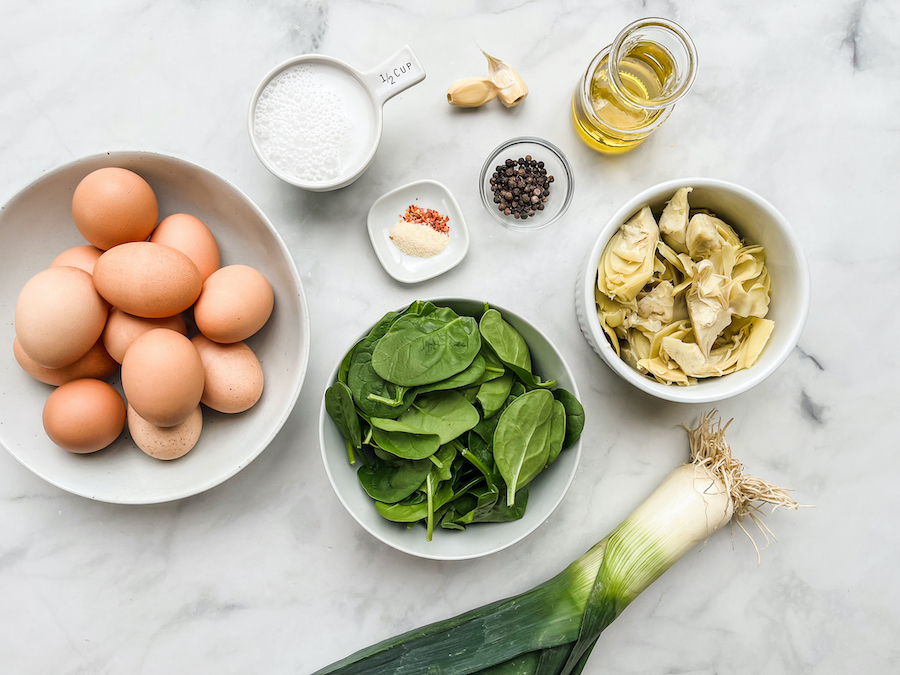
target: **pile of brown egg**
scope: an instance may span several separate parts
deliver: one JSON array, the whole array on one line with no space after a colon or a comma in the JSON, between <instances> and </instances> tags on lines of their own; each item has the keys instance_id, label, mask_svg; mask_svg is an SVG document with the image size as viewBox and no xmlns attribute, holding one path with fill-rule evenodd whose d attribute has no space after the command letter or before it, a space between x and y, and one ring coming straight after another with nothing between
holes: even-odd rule
<instances>
[{"instance_id":1,"label":"pile of brown egg","mask_svg":"<svg viewBox=\"0 0 900 675\"><path fill-rule=\"evenodd\" d=\"M171 214L158 223L159 203L149 183L128 169L109 167L90 172L79 184L73 194L72 211L75 224L89 244L66 250L24 285L16 301L14 353L19 365L36 380L55 386L43 409L43 426L53 443L73 453L91 453L110 445L122 433L127 418L131 438L146 454L159 459L176 459L194 448L202 428L202 404L222 413L239 413L252 407L263 393L263 370L254 352L243 342L262 328L271 315L274 302L273 288L260 272L243 264L220 267L220 253L213 233L200 219L185 213ZM104 381L114 375L121 364L121 383L128 405L114 387ZM198 332L189 338L184 313L190 310Z\"/></svg>"}]
</instances>

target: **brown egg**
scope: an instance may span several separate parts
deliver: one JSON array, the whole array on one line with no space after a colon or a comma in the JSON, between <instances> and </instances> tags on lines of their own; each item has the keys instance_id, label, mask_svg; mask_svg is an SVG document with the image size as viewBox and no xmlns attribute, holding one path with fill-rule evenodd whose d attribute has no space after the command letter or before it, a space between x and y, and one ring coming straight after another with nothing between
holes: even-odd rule
<instances>
[{"instance_id":1,"label":"brown egg","mask_svg":"<svg viewBox=\"0 0 900 675\"><path fill-rule=\"evenodd\" d=\"M45 403L42 416L44 429L53 442L69 452L83 454L97 451L111 444L123 430L125 422L125 404L121 396L111 385L96 379L80 379L63 384L52 392Z\"/></svg>"},{"instance_id":2,"label":"brown egg","mask_svg":"<svg viewBox=\"0 0 900 675\"><path fill-rule=\"evenodd\" d=\"M33 361L46 368L60 368L70 365L86 354L96 342L103 330L107 318L108 306L94 288L91 275L80 269L66 266L49 268L39 273L26 283L18 297L15 312L15 330L22 348Z\"/></svg>"},{"instance_id":3,"label":"brown egg","mask_svg":"<svg viewBox=\"0 0 900 675\"><path fill-rule=\"evenodd\" d=\"M34 378L44 383L56 386L75 380L84 378L105 379L114 373L118 368L118 363L112 358L104 347L102 340L98 340L86 354L72 364L58 369L50 369L39 365L30 358L22 348L17 337L13 343L14 356L24 371Z\"/></svg>"},{"instance_id":4,"label":"brown egg","mask_svg":"<svg viewBox=\"0 0 900 675\"><path fill-rule=\"evenodd\" d=\"M73 195L72 212L75 223L82 235L92 244L100 249L107 250L119 244L146 240L156 226L158 215L158 203L153 190L144 179L127 169L110 167L97 170L87 175L78 185Z\"/></svg>"},{"instance_id":5,"label":"brown egg","mask_svg":"<svg viewBox=\"0 0 900 675\"><path fill-rule=\"evenodd\" d=\"M194 316L198 329L210 340L221 343L230 343L242 341L253 335L266 323L273 309L274 297L272 287L263 275L253 268L242 265L230 265L217 270L203 283L203 290L194 308Z\"/></svg>"},{"instance_id":6,"label":"brown egg","mask_svg":"<svg viewBox=\"0 0 900 675\"><path fill-rule=\"evenodd\" d=\"M181 423L191 414L200 402L204 385L204 371L202 362L196 349L188 338L173 330L161 328L148 331L133 341L126 352L122 364L122 385L129 403L141 417L157 426L170 427Z\"/></svg>"},{"instance_id":7,"label":"brown egg","mask_svg":"<svg viewBox=\"0 0 900 675\"><path fill-rule=\"evenodd\" d=\"M195 446L199 438L202 428L202 411L199 404L186 420L172 427L159 427L142 418L130 404L127 409L127 421L131 437L137 446L149 456L162 460L172 460L183 456Z\"/></svg>"},{"instance_id":8,"label":"brown egg","mask_svg":"<svg viewBox=\"0 0 900 675\"><path fill-rule=\"evenodd\" d=\"M116 362L121 363L128 348L133 341L145 333L156 328L166 328L187 335L186 323L180 314L170 317L155 319L149 319L134 316L114 307L110 311L102 337L102 342L109 354Z\"/></svg>"},{"instance_id":9,"label":"brown egg","mask_svg":"<svg viewBox=\"0 0 900 675\"><path fill-rule=\"evenodd\" d=\"M203 283L196 265L184 254L168 246L150 242L135 242L119 245L109 250L100 257L94 269L93 280L98 292L112 305L132 315L147 318L160 318L174 316L191 306L200 294Z\"/></svg>"},{"instance_id":10,"label":"brown egg","mask_svg":"<svg viewBox=\"0 0 900 675\"><path fill-rule=\"evenodd\" d=\"M150 238L151 242L167 245L180 251L189 257L195 264L204 280L220 267L220 252L214 236L204 223L192 215L180 213L171 215L162 220L156 228Z\"/></svg>"},{"instance_id":11,"label":"brown egg","mask_svg":"<svg viewBox=\"0 0 900 675\"><path fill-rule=\"evenodd\" d=\"M205 371L205 379L204 390L201 402L214 410L224 413L240 413L252 407L259 399L263 390L264 379L261 365L252 350L243 342L221 344L211 341L200 333L191 340L199 352Z\"/></svg>"},{"instance_id":12,"label":"brown egg","mask_svg":"<svg viewBox=\"0 0 900 675\"><path fill-rule=\"evenodd\" d=\"M68 249L59 255L51 262L50 267L69 266L81 269L91 274L96 263L103 251L91 245L85 245Z\"/></svg>"}]
</instances>

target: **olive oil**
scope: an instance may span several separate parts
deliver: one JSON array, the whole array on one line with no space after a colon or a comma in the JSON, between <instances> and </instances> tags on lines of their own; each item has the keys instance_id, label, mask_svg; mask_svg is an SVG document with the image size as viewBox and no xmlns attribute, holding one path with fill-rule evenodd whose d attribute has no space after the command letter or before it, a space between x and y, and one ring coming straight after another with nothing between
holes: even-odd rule
<instances>
[{"instance_id":1,"label":"olive oil","mask_svg":"<svg viewBox=\"0 0 900 675\"><path fill-rule=\"evenodd\" d=\"M693 46L686 34L678 35L681 41L672 41L673 26L683 33L682 29L664 20L651 19L633 23L619 34L615 42L595 57L574 93L571 111L576 132L589 146L601 152L619 154L637 146L665 121L676 101L684 95L692 82L695 65ZM673 47L678 57L668 48Z\"/></svg>"}]
</instances>

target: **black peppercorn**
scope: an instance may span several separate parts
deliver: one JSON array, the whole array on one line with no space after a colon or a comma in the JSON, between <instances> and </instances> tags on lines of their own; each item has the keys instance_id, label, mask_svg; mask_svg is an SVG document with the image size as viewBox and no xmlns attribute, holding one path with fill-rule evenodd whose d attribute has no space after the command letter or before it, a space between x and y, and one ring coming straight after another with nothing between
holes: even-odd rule
<instances>
[{"instance_id":1,"label":"black peppercorn","mask_svg":"<svg viewBox=\"0 0 900 675\"><path fill-rule=\"evenodd\" d=\"M536 160L530 155L516 159L509 158L496 166L496 170L490 181L490 188L494 194L493 201L504 215L523 220L535 216L537 211L543 210L550 193L550 184L554 181L553 175L548 177L544 162Z\"/></svg>"}]
</instances>

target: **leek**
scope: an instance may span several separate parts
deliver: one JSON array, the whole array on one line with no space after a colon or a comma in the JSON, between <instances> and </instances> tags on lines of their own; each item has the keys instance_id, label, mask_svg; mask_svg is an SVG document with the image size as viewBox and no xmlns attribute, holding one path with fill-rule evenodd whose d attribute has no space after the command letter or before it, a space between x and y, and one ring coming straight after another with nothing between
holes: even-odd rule
<instances>
[{"instance_id":1,"label":"leek","mask_svg":"<svg viewBox=\"0 0 900 675\"><path fill-rule=\"evenodd\" d=\"M564 675L581 673L600 633L649 585L693 547L733 520L751 519L766 533L758 515L760 502L793 509L799 506L786 490L743 473L741 464L733 457L724 436L728 424L713 423L714 412L703 416L697 428L688 431L692 460L675 470L642 505L609 535L555 577L529 591L378 643L318 671L316 675Z\"/></svg>"}]
</instances>

